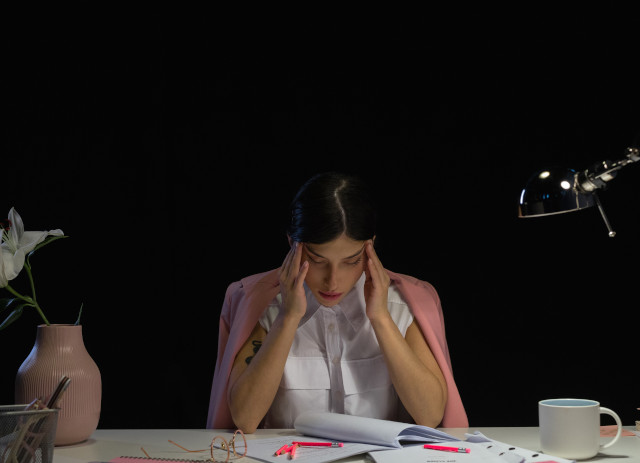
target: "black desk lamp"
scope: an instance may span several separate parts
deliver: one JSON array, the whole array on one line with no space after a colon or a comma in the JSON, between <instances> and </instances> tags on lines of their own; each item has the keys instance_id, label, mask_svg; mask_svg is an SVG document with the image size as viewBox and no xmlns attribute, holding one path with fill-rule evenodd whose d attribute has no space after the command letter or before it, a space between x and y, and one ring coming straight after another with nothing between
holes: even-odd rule
<instances>
[{"instance_id":1,"label":"black desk lamp","mask_svg":"<svg viewBox=\"0 0 640 463\"><path fill-rule=\"evenodd\" d=\"M629 164L640 161L640 152L638 148L631 147L626 149L624 158L615 162L605 161L598 163L586 170L577 173L571 169L558 168L544 169L534 174L528 181L520 196L518 216L522 218L542 216L563 213L586 208L596 204L606 224L610 237L614 237L616 233L612 229L605 214L597 194L597 190L606 188L608 182L617 176L617 171Z\"/></svg>"}]
</instances>

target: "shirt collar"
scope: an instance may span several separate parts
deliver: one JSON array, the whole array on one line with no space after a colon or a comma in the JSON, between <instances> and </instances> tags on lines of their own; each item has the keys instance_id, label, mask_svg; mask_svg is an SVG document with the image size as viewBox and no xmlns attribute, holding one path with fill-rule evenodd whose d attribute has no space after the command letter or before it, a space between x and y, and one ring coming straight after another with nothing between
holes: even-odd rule
<instances>
[{"instance_id":1,"label":"shirt collar","mask_svg":"<svg viewBox=\"0 0 640 463\"><path fill-rule=\"evenodd\" d=\"M366 321L366 304L364 298L364 285L366 277L364 272L346 296L335 306L331 309L336 311L339 315L341 314L355 331L359 330ZM299 326L301 326L314 316L321 305L317 300L305 282L304 285L307 301L307 310L300 322Z\"/></svg>"}]
</instances>

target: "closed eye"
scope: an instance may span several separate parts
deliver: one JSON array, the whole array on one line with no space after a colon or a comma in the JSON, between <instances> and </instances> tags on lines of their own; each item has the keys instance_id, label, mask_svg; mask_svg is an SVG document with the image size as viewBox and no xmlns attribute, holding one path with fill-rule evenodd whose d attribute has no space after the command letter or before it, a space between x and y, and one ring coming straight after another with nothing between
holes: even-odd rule
<instances>
[{"instance_id":1,"label":"closed eye","mask_svg":"<svg viewBox=\"0 0 640 463\"><path fill-rule=\"evenodd\" d=\"M362 256L360 256L357 260L350 262L345 262L346 265L355 266L362 262ZM312 263L318 265L324 264L326 262L324 261L319 261L308 256L307 259Z\"/></svg>"},{"instance_id":2,"label":"closed eye","mask_svg":"<svg viewBox=\"0 0 640 463\"><path fill-rule=\"evenodd\" d=\"M317 254L313 251L305 244L306 252L306 257L309 262L313 264L320 265L326 263L326 259L321 255ZM345 265L355 266L362 262L362 258L364 253L364 244L359 252L351 256L345 258L343 261ZM350 261L350 259L357 259L354 261Z\"/></svg>"}]
</instances>

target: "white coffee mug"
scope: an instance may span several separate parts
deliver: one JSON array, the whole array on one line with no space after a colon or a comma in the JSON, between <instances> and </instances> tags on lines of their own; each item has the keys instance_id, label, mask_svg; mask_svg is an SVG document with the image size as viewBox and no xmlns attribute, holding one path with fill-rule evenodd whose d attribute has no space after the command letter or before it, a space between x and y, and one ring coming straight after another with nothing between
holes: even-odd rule
<instances>
[{"instance_id":1,"label":"white coffee mug","mask_svg":"<svg viewBox=\"0 0 640 463\"><path fill-rule=\"evenodd\" d=\"M538 405L541 449L545 454L576 460L592 458L601 450L609 447L619 440L622 430L621 420L616 413L609 409L601 406L599 402L592 400L564 398L566 399L550 399L540 401ZM615 437L604 445L600 443L600 414L606 414L612 416L615 420L618 428Z\"/></svg>"}]
</instances>

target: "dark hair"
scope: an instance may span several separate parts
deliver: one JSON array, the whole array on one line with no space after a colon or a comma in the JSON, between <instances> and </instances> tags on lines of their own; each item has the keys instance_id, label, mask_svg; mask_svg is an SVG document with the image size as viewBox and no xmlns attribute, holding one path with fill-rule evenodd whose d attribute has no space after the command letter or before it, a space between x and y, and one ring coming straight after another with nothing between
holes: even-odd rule
<instances>
[{"instance_id":1,"label":"dark hair","mask_svg":"<svg viewBox=\"0 0 640 463\"><path fill-rule=\"evenodd\" d=\"M287 232L291 239L295 241L319 244L325 243L337 238L343 233L351 239L361 241L371 239L375 236L377 217L376 209L365 184L358 176L336 172L326 172L315 175L302 185L291 203L291 220Z\"/></svg>"}]
</instances>

